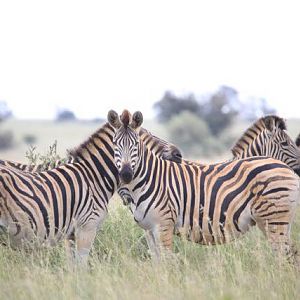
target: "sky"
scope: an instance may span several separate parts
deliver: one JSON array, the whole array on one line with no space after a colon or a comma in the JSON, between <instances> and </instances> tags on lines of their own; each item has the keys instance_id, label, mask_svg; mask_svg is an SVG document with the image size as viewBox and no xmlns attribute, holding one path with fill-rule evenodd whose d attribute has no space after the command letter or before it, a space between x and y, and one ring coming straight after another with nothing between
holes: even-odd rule
<instances>
[{"instance_id":1,"label":"sky","mask_svg":"<svg viewBox=\"0 0 300 300\"><path fill-rule=\"evenodd\" d=\"M17 118L54 118L58 109L65 108L71 109L80 118L105 117L110 108L120 112L125 108L132 111L141 110L146 118L154 117L153 103L160 100L166 90L174 91L178 95L191 92L197 95L214 91L221 85L228 85L234 87L244 100L250 96L266 98L269 104L277 109L279 115L286 118L300 117L300 24L298 1L239 0L179 1L157 0L145 1L141 0L77 1L54 0L48 1L8 1L0 0L0 101L6 101Z\"/></svg>"}]
</instances>

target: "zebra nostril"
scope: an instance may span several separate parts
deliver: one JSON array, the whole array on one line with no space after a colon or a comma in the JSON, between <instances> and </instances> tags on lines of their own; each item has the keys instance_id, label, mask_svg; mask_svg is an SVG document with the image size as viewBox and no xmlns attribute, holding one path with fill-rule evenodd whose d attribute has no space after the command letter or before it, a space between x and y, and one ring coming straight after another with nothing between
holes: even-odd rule
<instances>
[{"instance_id":1,"label":"zebra nostril","mask_svg":"<svg viewBox=\"0 0 300 300\"><path fill-rule=\"evenodd\" d=\"M296 174L300 177L300 168L294 170Z\"/></svg>"},{"instance_id":2,"label":"zebra nostril","mask_svg":"<svg viewBox=\"0 0 300 300\"><path fill-rule=\"evenodd\" d=\"M130 183L133 177L133 171L130 165L128 164L124 164L119 173L120 177L123 182L127 184Z\"/></svg>"}]
</instances>

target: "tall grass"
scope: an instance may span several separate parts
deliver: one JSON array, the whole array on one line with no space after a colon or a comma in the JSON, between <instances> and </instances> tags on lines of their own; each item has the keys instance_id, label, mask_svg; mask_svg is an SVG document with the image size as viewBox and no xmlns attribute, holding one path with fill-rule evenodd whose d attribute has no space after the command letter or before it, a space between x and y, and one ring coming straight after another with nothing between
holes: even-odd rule
<instances>
[{"instance_id":1,"label":"tall grass","mask_svg":"<svg viewBox=\"0 0 300 300\"><path fill-rule=\"evenodd\" d=\"M134 222L130 212L117 201L111 205L109 215L103 227L97 236L89 260L89 266L87 270L69 268L62 245L52 248L28 252L24 250L13 250L8 247L0 246L0 299L197 299L299 299L300 293L300 275L297 270L282 259L274 255L262 234L256 229L252 230L242 238L229 244L225 245L207 247L198 245L176 238L174 245L175 254L164 258L159 265L151 261L143 232ZM293 229L293 240L297 242L297 248L299 249L300 216L298 211L298 217Z\"/></svg>"}]
</instances>

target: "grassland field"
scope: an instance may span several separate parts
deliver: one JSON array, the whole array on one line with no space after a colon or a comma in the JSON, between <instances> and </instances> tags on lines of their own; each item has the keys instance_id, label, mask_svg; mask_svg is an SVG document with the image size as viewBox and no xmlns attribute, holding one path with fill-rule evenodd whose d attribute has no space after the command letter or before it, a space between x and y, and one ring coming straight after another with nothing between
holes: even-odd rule
<instances>
[{"instance_id":1,"label":"grassland field","mask_svg":"<svg viewBox=\"0 0 300 300\"><path fill-rule=\"evenodd\" d=\"M29 252L24 250L13 250L9 247L0 246L0 299L198 299L300 299L300 271L273 253L261 232L255 227L243 237L229 244L209 247L194 244L175 237L174 248L174 255L164 258L160 264L155 264L150 258L143 232L134 222L128 209L122 205L120 199L115 195L110 204L108 217L96 238L89 260L88 270L69 269L63 245L48 249L43 249ZM54 140L57 140L59 155L64 156L66 149L78 145L88 137L100 124L84 122L66 123L55 123L48 121L20 121L11 119L2 124L0 130L9 129L15 134L15 148L0 153L0 158L26 162L25 153L29 146L23 140L25 134L36 135L37 152L45 153ZM300 253L300 210L298 209L292 232L292 240ZM153 122L146 122L145 127L162 137L166 137L165 130ZM288 120L288 128L293 139L300 129L300 120ZM238 137L250 125L240 123L233 128ZM224 154L224 158L230 158L229 150Z\"/></svg>"}]
</instances>

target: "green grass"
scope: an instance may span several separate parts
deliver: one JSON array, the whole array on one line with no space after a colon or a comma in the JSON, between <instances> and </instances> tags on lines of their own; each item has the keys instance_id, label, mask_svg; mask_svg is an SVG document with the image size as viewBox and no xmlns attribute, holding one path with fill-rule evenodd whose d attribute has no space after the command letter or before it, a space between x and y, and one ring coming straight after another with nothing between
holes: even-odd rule
<instances>
[{"instance_id":1,"label":"green grass","mask_svg":"<svg viewBox=\"0 0 300 300\"><path fill-rule=\"evenodd\" d=\"M143 232L133 221L131 214L127 209L115 201L111 206L110 213L102 229L97 236L89 260L89 266L87 270L69 270L62 245L48 249L39 250L29 253L23 250L17 251L4 246L0 247L0 299L157 299L299 299L300 291L300 273L282 259L275 256L262 234L256 229L252 230L241 239L226 245L206 247L176 238L174 244L175 254L165 258L160 264L155 264L150 257ZM293 241L297 240L297 246L299 250L300 214L293 229Z\"/></svg>"}]
</instances>

